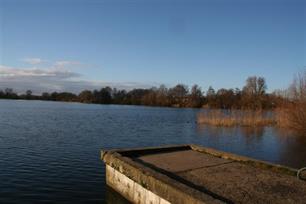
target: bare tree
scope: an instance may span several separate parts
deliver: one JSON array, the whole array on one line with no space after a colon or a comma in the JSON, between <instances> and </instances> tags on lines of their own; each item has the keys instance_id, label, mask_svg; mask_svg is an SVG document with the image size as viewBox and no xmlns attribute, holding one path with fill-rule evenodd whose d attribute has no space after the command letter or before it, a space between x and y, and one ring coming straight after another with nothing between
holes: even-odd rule
<instances>
[{"instance_id":1,"label":"bare tree","mask_svg":"<svg viewBox=\"0 0 306 204\"><path fill-rule=\"evenodd\" d=\"M188 107L192 107L196 108L197 107L201 107L202 103L203 95L201 88L196 84L192 86L191 91L189 98L189 102Z\"/></svg>"},{"instance_id":2,"label":"bare tree","mask_svg":"<svg viewBox=\"0 0 306 204\"><path fill-rule=\"evenodd\" d=\"M306 71L303 72L298 74L295 78L290 88L291 97L295 100L302 100L306 101Z\"/></svg>"},{"instance_id":3,"label":"bare tree","mask_svg":"<svg viewBox=\"0 0 306 204\"><path fill-rule=\"evenodd\" d=\"M279 117L279 122L281 126L288 127L296 131L297 133L305 136L306 134L306 70L302 73L298 74L298 76L294 79L293 83L289 89L289 102L284 104L283 105L279 111L280 116Z\"/></svg>"},{"instance_id":4,"label":"bare tree","mask_svg":"<svg viewBox=\"0 0 306 204\"><path fill-rule=\"evenodd\" d=\"M215 90L211 87L213 86L209 86L208 90L207 91L207 97L214 96L215 94Z\"/></svg>"},{"instance_id":5,"label":"bare tree","mask_svg":"<svg viewBox=\"0 0 306 204\"><path fill-rule=\"evenodd\" d=\"M261 77L253 76L252 77L248 77L246 81L246 84L243 89L243 97L242 99L244 108L258 109L262 109L264 105L264 98L267 87L266 83L265 78Z\"/></svg>"},{"instance_id":6,"label":"bare tree","mask_svg":"<svg viewBox=\"0 0 306 204\"><path fill-rule=\"evenodd\" d=\"M174 87L170 89L169 90L169 95L171 99L171 103L175 106L183 107L185 104L185 99L189 91L187 86L183 84L179 84Z\"/></svg>"},{"instance_id":7,"label":"bare tree","mask_svg":"<svg viewBox=\"0 0 306 204\"><path fill-rule=\"evenodd\" d=\"M168 90L166 86L164 85L159 85L161 86L157 89L156 100L157 105L162 106L169 106L170 104L168 96Z\"/></svg>"},{"instance_id":8,"label":"bare tree","mask_svg":"<svg viewBox=\"0 0 306 204\"><path fill-rule=\"evenodd\" d=\"M255 95L259 96L265 94L267 87L266 83L265 78L261 77L253 76L252 77L248 77L247 81L246 79L246 84L243 89L245 93L251 95Z\"/></svg>"}]
</instances>

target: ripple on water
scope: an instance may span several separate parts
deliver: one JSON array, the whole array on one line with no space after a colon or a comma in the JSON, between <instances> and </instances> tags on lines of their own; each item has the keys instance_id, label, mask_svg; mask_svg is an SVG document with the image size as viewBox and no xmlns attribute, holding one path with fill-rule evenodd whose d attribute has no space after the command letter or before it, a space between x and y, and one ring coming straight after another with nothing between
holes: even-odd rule
<instances>
[{"instance_id":1,"label":"ripple on water","mask_svg":"<svg viewBox=\"0 0 306 204\"><path fill-rule=\"evenodd\" d=\"M266 128L262 130L251 130L235 128L216 128L197 125L195 121L196 115L200 110L194 109L159 108L124 106L89 105L73 103L30 101L16 101L0 100L0 184L0 203L31 203L35 202L44 203L65 203L69 202L78 203L102 203L109 199L119 201L120 197L105 187L105 172L104 165L100 160L100 149L105 148L125 148L151 146L170 144L194 143L278 163L295 167L300 167L306 164L306 141L293 136L282 135L270 128Z\"/></svg>"}]
</instances>

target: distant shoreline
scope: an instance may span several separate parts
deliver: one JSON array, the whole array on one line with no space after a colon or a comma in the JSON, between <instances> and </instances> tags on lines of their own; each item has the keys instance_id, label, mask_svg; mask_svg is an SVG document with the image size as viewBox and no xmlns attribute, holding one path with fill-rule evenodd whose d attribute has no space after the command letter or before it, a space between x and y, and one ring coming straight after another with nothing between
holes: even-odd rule
<instances>
[{"instance_id":1,"label":"distant shoreline","mask_svg":"<svg viewBox=\"0 0 306 204\"><path fill-rule=\"evenodd\" d=\"M218 90L215 90L210 86L207 91L202 91L202 88L195 84L190 89L187 85L181 84L169 88L163 85L159 87L154 87L147 89L133 89L129 91L108 87L104 87L99 90L83 90L78 94L67 92L55 92L49 93L45 92L40 95L33 95L32 91L28 90L23 94L16 94L13 89L9 88L2 90L0 88L0 98L9 99L39 100L48 101L82 102L80 103L131 105L138 105L164 107L191 108L199 108L228 109L248 109L252 110L265 109L272 109L287 99L276 93L266 93L267 86L264 78L262 77L253 76L248 78L247 78L245 86L241 89L237 88L233 89L228 89L222 88Z\"/></svg>"},{"instance_id":2,"label":"distant shoreline","mask_svg":"<svg viewBox=\"0 0 306 204\"><path fill-rule=\"evenodd\" d=\"M149 105L125 104L111 104L113 103L108 104L90 103L85 103L77 101L62 101L50 100L32 99L8 99L0 98L0 102L2 100L21 101L29 101L46 102L54 102L65 103L69 104L69 103L73 104L88 105L99 105L114 106L112 105L121 106L129 106L144 107L148 107L155 108L153 107L159 108L163 108L180 109L196 109L200 110L203 109L203 110L208 108L202 107L194 107L196 108L188 107L184 107L166 106L157 106Z\"/></svg>"}]
</instances>

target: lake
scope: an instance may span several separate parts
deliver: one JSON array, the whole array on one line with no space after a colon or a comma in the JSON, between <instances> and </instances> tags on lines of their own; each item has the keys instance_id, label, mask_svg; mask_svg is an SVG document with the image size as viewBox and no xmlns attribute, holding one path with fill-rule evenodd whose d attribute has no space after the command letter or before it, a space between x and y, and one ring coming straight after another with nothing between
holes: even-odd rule
<instances>
[{"instance_id":1,"label":"lake","mask_svg":"<svg viewBox=\"0 0 306 204\"><path fill-rule=\"evenodd\" d=\"M258 128L218 128L200 125L195 122L197 113L202 109L165 108L115 105L101 105L57 102L29 101L0 100L0 203L31 203L35 202L54 203L105 203L107 199L116 199L116 194L106 188L104 163L100 160L100 149L140 147L192 143L255 158L296 168L306 167L306 137L295 136L272 127Z\"/></svg>"}]
</instances>

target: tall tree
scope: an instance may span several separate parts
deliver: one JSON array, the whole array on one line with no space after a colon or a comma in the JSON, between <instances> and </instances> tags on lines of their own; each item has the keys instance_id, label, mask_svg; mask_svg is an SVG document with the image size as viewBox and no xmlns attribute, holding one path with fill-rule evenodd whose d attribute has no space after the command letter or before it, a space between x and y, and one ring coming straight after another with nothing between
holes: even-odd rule
<instances>
[{"instance_id":1,"label":"tall tree","mask_svg":"<svg viewBox=\"0 0 306 204\"><path fill-rule=\"evenodd\" d=\"M168 95L168 90L166 86L164 85L160 85L160 87L155 91L157 92L156 95L156 101L157 105L162 106L168 106L170 105L170 101Z\"/></svg>"},{"instance_id":2,"label":"tall tree","mask_svg":"<svg viewBox=\"0 0 306 204\"><path fill-rule=\"evenodd\" d=\"M203 94L201 88L196 84L192 86L189 98L189 102L188 107L195 107L193 108L201 107L202 105L203 98Z\"/></svg>"},{"instance_id":3,"label":"tall tree","mask_svg":"<svg viewBox=\"0 0 306 204\"><path fill-rule=\"evenodd\" d=\"M253 77L248 77L246 81L246 84L243 89L243 96L242 101L243 99L243 104L244 108L259 109L265 108L264 107L264 100L265 94L267 87L265 79L263 77L251 76Z\"/></svg>"},{"instance_id":4,"label":"tall tree","mask_svg":"<svg viewBox=\"0 0 306 204\"><path fill-rule=\"evenodd\" d=\"M92 103L94 100L94 96L91 91L87 90L85 90L81 92L78 97L79 101L83 103Z\"/></svg>"},{"instance_id":5,"label":"tall tree","mask_svg":"<svg viewBox=\"0 0 306 204\"><path fill-rule=\"evenodd\" d=\"M169 90L169 95L171 99L172 105L181 107L185 106L185 100L188 93L189 92L188 87L187 85L181 84L177 84L176 86L170 89Z\"/></svg>"},{"instance_id":6,"label":"tall tree","mask_svg":"<svg viewBox=\"0 0 306 204\"><path fill-rule=\"evenodd\" d=\"M248 77L246 81L246 84L243 89L245 93L246 94L260 96L260 95L264 95L267 88L267 87L266 83L265 78L261 77L253 76L252 77Z\"/></svg>"},{"instance_id":7,"label":"tall tree","mask_svg":"<svg viewBox=\"0 0 306 204\"><path fill-rule=\"evenodd\" d=\"M215 91L212 86L209 86L209 87L206 94L207 104L208 107L213 108L217 108L216 99L216 95Z\"/></svg>"}]
</instances>

